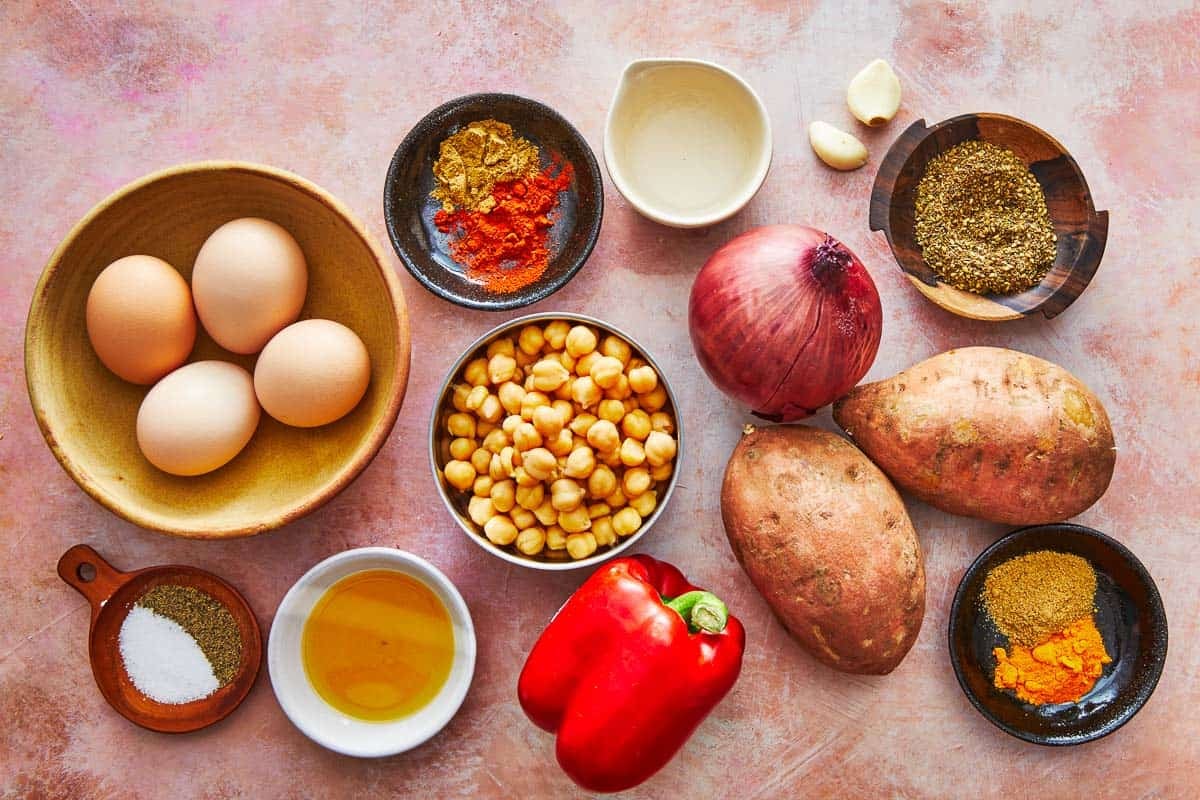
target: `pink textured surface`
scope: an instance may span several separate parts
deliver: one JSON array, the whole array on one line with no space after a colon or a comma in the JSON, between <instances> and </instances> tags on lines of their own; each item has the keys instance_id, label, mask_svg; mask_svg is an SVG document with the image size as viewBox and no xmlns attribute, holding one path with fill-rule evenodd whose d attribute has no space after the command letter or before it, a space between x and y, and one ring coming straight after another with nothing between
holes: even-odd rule
<instances>
[{"instance_id":1,"label":"pink textured surface","mask_svg":"<svg viewBox=\"0 0 1200 800\"><path fill-rule=\"evenodd\" d=\"M1200 761L1194 709L1200 672L1196 393L1200 388L1198 257L1200 13L1192 2L1053 4L1007 2L967 5L757 2L731 12L709 3L415 4L314 3L304 12L283 1L73 3L17 1L0 4L0 250L0 532L5 574L0 584L0 794L9 797L336 797L399 791L417 797L566 795L573 788L553 763L553 740L526 722L515 700L516 671L544 623L584 575L542 575L506 565L465 540L436 499L423 448L433 394L449 363L470 339L509 316L464 311L426 294L395 260L413 314L414 366L408 397L392 437L363 477L319 513L280 532L230 543L176 541L126 525L87 498L57 465L36 430L24 391L21 344L28 301L44 260L73 223L111 190L148 171L183 161L222 157L261 161L299 172L341 197L385 243L380 198L388 158L408 128L437 103L472 90L509 90L547 101L575 123L599 153L607 102L620 69L633 56L680 54L712 58L742 73L770 108L776 143L774 166L760 194L740 216L707 231L677 232L643 221L610 187L603 234L590 262L567 288L538 307L595 313L646 341L680 391L692 440L673 507L642 546L722 594L747 625L749 642L742 679L677 759L630 797L983 796L1017 785L1051 796L1195 797ZM928 610L917 645L895 674L882 678L849 677L821 667L788 639L731 558L717 514L719 475L747 415L712 389L692 359L686 328L686 296L696 270L713 248L751 225L804 220L837 234L866 262L884 298L885 336L871 377L882 377L943 349L970 344L1011 346L1060 362L1096 390L1112 416L1120 450L1112 488L1080 521L1114 534L1139 554L1159 583L1172 624L1170 653L1159 689L1139 717L1108 739L1071 749L1041 749L1007 737L974 712L952 678L943 633L952 592L970 559L1005 530L908 503L927 554ZM112 712L95 689L88 667L86 603L54 574L60 552L82 540L123 568L180 561L215 571L245 591L266 632L283 593L314 562L348 547L394 545L430 558L459 585L475 617L480 643L477 676L463 710L443 733L414 753L378 761L358 761L323 751L293 728L277 706L265 673L241 710L209 731L177 738L143 732ZM881 235L867 231L867 199L875 167L893 137L918 116L932 122L967 111L999 111L1028 119L1060 139L1080 162L1100 207L1113 215L1107 254L1092 287L1061 318L990 325L953 318L925 301L900 275ZM842 97L848 77L875 56L889 59L904 83L904 107L890 127L858 132L873 151L868 167L847 175L824 170L809 151L804 128L815 117L852 128Z\"/></svg>"}]
</instances>

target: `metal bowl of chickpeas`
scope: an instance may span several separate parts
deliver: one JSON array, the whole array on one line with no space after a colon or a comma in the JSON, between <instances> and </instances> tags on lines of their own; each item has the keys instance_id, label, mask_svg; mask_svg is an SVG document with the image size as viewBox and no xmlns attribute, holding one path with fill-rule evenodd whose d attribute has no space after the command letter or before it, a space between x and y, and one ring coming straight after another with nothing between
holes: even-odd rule
<instances>
[{"instance_id":1,"label":"metal bowl of chickpeas","mask_svg":"<svg viewBox=\"0 0 1200 800\"><path fill-rule=\"evenodd\" d=\"M431 421L430 454L441 497L465 533L480 546L504 560L534 569L561 570L588 567L622 552L644 536L663 511L675 487L682 440L677 401L656 362L630 336L602 320L571 313L537 313L506 322L476 340L452 368L443 385Z\"/></svg>"}]
</instances>

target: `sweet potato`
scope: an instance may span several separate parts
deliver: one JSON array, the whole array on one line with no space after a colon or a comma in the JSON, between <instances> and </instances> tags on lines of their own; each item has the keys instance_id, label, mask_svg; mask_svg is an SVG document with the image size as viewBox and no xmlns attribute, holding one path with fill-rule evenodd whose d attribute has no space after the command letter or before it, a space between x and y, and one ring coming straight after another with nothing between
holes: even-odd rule
<instances>
[{"instance_id":1,"label":"sweet potato","mask_svg":"<svg viewBox=\"0 0 1200 800\"><path fill-rule=\"evenodd\" d=\"M1014 525L1060 522L1085 510L1101 497L1109 485L1115 462L1114 439L1109 419L1100 401L1083 383L1056 364L1017 351L990 347L970 347L941 353L885 380L857 387L834 405L834 419L898 486L942 511Z\"/></svg>"},{"instance_id":2,"label":"sweet potato","mask_svg":"<svg viewBox=\"0 0 1200 800\"><path fill-rule=\"evenodd\" d=\"M886 675L900 663L917 637L925 611L925 578L921 546L899 495L887 478L852 443L833 433L797 424L749 432L738 444L726 468L721 497L722 518L733 553L765 600L793 637L822 662L845 672Z\"/></svg>"}]
</instances>

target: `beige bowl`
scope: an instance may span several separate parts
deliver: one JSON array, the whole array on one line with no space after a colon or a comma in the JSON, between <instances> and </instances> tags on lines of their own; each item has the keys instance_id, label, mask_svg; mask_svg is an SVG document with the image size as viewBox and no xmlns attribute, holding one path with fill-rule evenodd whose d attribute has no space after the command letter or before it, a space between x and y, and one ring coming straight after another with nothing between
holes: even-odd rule
<instances>
[{"instance_id":1,"label":"beige bowl","mask_svg":"<svg viewBox=\"0 0 1200 800\"><path fill-rule=\"evenodd\" d=\"M158 171L118 190L90 211L54 251L36 288L26 327L25 369L32 406L45 439L64 468L87 493L116 514L142 527L189 538L224 538L251 535L279 527L318 508L347 485L368 465L392 428L406 391L410 354L409 324L403 293L394 272L367 231L340 202L314 184L283 170L240 162L200 162ZM371 382L363 399L349 415L327 426L310 429L290 428L264 414L252 440L234 460L212 473L195 477L174 477L155 468L140 454L135 435L136 412L148 388L125 382L104 367L90 345L85 326L86 297L95 278L112 260L140 252L167 260L187 278L202 242L222 223L243 216L259 216L280 223L296 238L307 258L310 282L301 318L323 317L339 321L359 334L371 357ZM200 329L189 361L215 358L253 369L255 356L237 356L221 349Z\"/></svg>"}]
</instances>

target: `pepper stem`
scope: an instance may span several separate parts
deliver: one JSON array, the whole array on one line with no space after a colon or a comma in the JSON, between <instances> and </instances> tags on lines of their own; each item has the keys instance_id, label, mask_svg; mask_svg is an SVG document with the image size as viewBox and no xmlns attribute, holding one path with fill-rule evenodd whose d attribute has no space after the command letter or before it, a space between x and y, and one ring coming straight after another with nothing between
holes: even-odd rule
<instances>
[{"instance_id":1,"label":"pepper stem","mask_svg":"<svg viewBox=\"0 0 1200 800\"><path fill-rule=\"evenodd\" d=\"M669 600L664 598L664 605L680 614L692 633L701 632L718 633L725 629L728 618L728 607L716 596L709 591L695 590Z\"/></svg>"}]
</instances>

